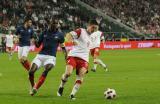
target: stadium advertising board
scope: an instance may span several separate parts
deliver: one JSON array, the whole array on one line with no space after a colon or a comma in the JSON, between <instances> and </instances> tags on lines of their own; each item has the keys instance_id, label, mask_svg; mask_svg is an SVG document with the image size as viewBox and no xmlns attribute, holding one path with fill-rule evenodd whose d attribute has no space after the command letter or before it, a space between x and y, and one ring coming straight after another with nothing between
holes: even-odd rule
<instances>
[{"instance_id":1,"label":"stadium advertising board","mask_svg":"<svg viewBox=\"0 0 160 104\"><path fill-rule=\"evenodd\" d=\"M160 48L160 41L132 41L128 42L109 42L101 43L100 48L104 50L119 49L130 49L145 48ZM33 45L31 46L30 47L30 51L33 51L38 52L41 48L42 47L38 48L37 48ZM71 50L73 46L71 43L65 43L67 50ZM18 50L18 46L16 44L14 47L14 51L17 51ZM61 50L59 46L58 50Z\"/></svg>"}]
</instances>

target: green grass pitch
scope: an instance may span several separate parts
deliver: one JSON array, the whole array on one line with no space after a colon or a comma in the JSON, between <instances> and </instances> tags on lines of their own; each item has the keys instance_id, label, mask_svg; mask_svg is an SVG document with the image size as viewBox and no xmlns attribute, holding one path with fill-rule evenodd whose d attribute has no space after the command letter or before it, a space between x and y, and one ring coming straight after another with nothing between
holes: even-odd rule
<instances>
[{"instance_id":1,"label":"green grass pitch","mask_svg":"<svg viewBox=\"0 0 160 104\"><path fill-rule=\"evenodd\" d=\"M69 95L72 89L74 83L75 77L75 71L72 75L66 85L64 91L64 96L60 97L56 97L56 92L58 88L60 82L61 76L65 69L65 64L63 54L60 52L58 52L57 57L57 63L55 67L49 74L43 86L39 89L37 94L33 97L29 95L29 85L27 72L23 68L19 63L17 59L17 54L15 53L13 57L12 61L9 61L7 54L0 53L0 104L160 104L160 49L140 49L136 50L115 50L101 51L101 58L104 62L108 64L109 68L109 72L105 72L101 67L98 67L96 74L90 71L85 77L84 82L76 96L78 98L74 101L69 100ZM117 93L117 98L113 100L108 100L104 99L104 91L108 88L114 88ZM35 76L37 80L43 69L37 71ZM29 59L31 60L35 57L35 53L29 54Z\"/></svg>"}]
</instances>

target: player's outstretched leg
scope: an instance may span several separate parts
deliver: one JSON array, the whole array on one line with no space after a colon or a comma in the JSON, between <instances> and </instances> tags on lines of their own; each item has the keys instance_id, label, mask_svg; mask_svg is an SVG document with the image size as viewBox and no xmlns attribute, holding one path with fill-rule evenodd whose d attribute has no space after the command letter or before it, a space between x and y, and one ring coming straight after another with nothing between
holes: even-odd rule
<instances>
[{"instance_id":1,"label":"player's outstretched leg","mask_svg":"<svg viewBox=\"0 0 160 104\"><path fill-rule=\"evenodd\" d=\"M33 93L34 93L33 96L42 85L43 84L47 76L49 71L53 68L53 64L48 64L45 66L45 69L44 71L40 77L37 83L34 85L34 87L33 87ZM35 93L34 92L35 92Z\"/></svg>"},{"instance_id":2,"label":"player's outstretched leg","mask_svg":"<svg viewBox=\"0 0 160 104\"><path fill-rule=\"evenodd\" d=\"M95 61L93 61L93 69L92 67L91 71L96 72L97 66L99 64Z\"/></svg>"},{"instance_id":3,"label":"player's outstretched leg","mask_svg":"<svg viewBox=\"0 0 160 104\"><path fill-rule=\"evenodd\" d=\"M29 75L29 80L31 85L30 94L31 95L32 95L37 92L32 90L34 89L33 88L35 84L34 81L34 74L38 68L38 67L34 62L31 67L31 68L28 73Z\"/></svg>"},{"instance_id":4,"label":"player's outstretched leg","mask_svg":"<svg viewBox=\"0 0 160 104\"><path fill-rule=\"evenodd\" d=\"M15 50L11 49L10 54L10 60L12 60L13 55L14 51Z\"/></svg>"},{"instance_id":5,"label":"player's outstretched leg","mask_svg":"<svg viewBox=\"0 0 160 104\"><path fill-rule=\"evenodd\" d=\"M63 92L64 86L66 83L73 70L73 67L71 65L67 65L66 67L66 71L65 72L62 76L61 81L59 88L57 92L57 96L62 96Z\"/></svg>"},{"instance_id":6,"label":"player's outstretched leg","mask_svg":"<svg viewBox=\"0 0 160 104\"><path fill-rule=\"evenodd\" d=\"M13 59L12 58L11 49L9 46L6 50L7 54L8 52L9 60Z\"/></svg>"},{"instance_id":7,"label":"player's outstretched leg","mask_svg":"<svg viewBox=\"0 0 160 104\"><path fill-rule=\"evenodd\" d=\"M94 59L94 69L96 72L97 64L98 64L102 66L107 72L108 70L107 65L103 63L103 61L102 60L97 58L98 59ZM93 71L93 70L92 69L92 71Z\"/></svg>"},{"instance_id":8,"label":"player's outstretched leg","mask_svg":"<svg viewBox=\"0 0 160 104\"><path fill-rule=\"evenodd\" d=\"M13 55L11 51L9 54L9 60L12 60L12 55Z\"/></svg>"},{"instance_id":9,"label":"player's outstretched leg","mask_svg":"<svg viewBox=\"0 0 160 104\"><path fill-rule=\"evenodd\" d=\"M73 87L72 91L70 95L70 99L73 100L75 100L75 98L76 100L75 95L78 91L83 81L83 78L85 74L87 71L87 69L85 68L81 68L79 71L79 72L76 78L75 85Z\"/></svg>"}]
</instances>

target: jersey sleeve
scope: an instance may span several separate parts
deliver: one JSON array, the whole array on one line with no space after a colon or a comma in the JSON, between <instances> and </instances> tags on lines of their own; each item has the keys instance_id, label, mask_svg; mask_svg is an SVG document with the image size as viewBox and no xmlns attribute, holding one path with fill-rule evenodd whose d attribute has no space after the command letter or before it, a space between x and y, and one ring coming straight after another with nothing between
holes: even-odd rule
<instances>
[{"instance_id":1,"label":"jersey sleeve","mask_svg":"<svg viewBox=\"0 0 160 104\"><path fill-rule=\"evenodd\" d=\"M81 29L76 29L78 30L72 31L69 33L72 35L73 39L78 39L80 37L81 33Z\"/></svg>"}]
</instances>

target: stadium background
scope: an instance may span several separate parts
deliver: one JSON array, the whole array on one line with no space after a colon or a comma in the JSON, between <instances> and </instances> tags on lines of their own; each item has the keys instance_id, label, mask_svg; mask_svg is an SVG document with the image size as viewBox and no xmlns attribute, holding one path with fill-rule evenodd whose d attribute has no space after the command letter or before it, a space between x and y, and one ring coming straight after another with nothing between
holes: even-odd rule
<instances>
[{"instance_id":1,"label":"stadium background","mask_svg":"<svg viewBox=\"0 0 160 104\"><path fill-rule=\"evenodd\" d=\"M160 95L159 90L159 80L160 76L159 65L160 53L159 55L160 39L160 1L156 0L35 0L0 0L0 71L0 103L5 104L32 103L51 103L55 104L68 103L76 103L80 104L89 103L123 104L159 104L159 99ZM59 25L62 31L66 33L71 30L81 27L86 27L87 21L91 18L95 18L100 24L100 30L104 32L106 43L101 45L102 50L105 48L109 51L102 51L102 55L101 57L109 66L110 72L106 73L100 68L97 73L90 73L87 75L86 82L78 94L80 100L74 102L70 102L67 95L69 92L68 90L63 98L58 98L55 93L59 82L60 76L64 70L63 66L61 62L64 62L62 55L58 53L57 67L52 72L49 77L46 86L42 87L40 94L33 98L28 95L28 87L27 76L22 67L18 63L16 52L11 63L8 59L7 54L3 51L4 37L10 31L14 34L16 27L22 24L25 16L31 16L34 21L34 30L38 34L46 28L48 20L52 17L59 19ZM103 97L103 92L108 87L115 88L118 94L118 99L111 101L106 101ZM31 53L30 60L32 60L36 53ZM72 88L72 83L69 82L68 87ZM125 50L129 48L135 48L132 50ZM73 45L66 43L69 47ZM136 48L146 48L144 49L135 49ZM113 49L122 49L120 50L111 50ZM96 86L94 82L98 82ZM73 78L70 79L73 83Z\"/></svg>"}]
</instances>

